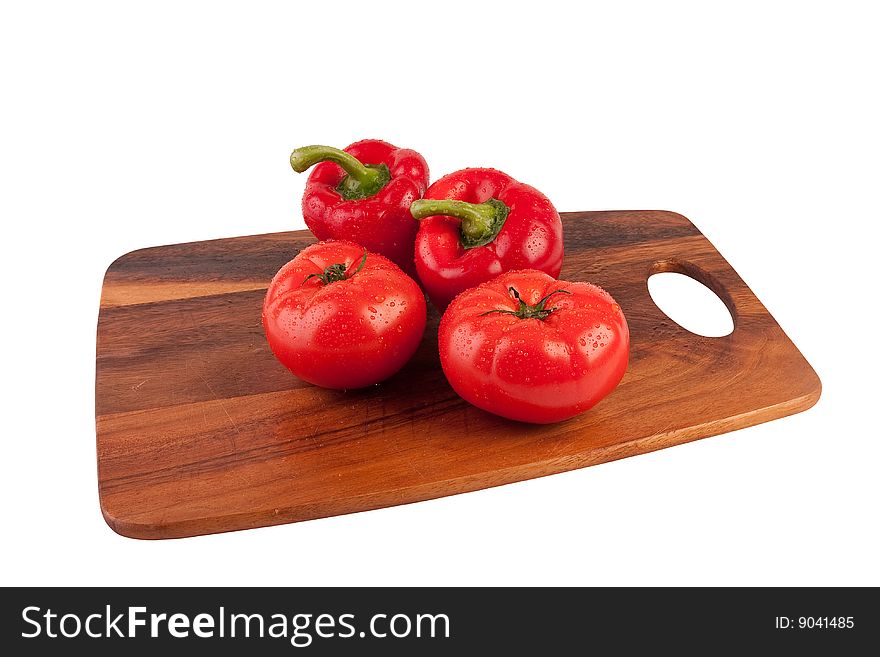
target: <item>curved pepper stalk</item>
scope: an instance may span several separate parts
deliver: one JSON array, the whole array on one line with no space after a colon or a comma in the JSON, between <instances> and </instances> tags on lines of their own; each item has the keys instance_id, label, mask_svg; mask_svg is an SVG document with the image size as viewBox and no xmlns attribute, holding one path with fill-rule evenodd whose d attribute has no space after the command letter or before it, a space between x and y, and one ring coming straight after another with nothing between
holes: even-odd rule
<instances>
[{"instance_id":1,"label":"curved pepper stalk","mask_svg":"<svg viewBox=\"0 0 880 657\"><path fill-rule=\"evenodd\" d=\"M461 220L461 241L464 249L469 249L485 245L491 242L496 238L509 214L510 208L500 200L491 198L479 205L463 201L446 199L423 199L414 201L410 207L410 211L413 217L418 220L437 215L454 217Z\"/></svg>"},{"instance_id":2,"label":"curved pepper stalk","mask_svg":"<svg viewBox=\"0 0 880 657\"><path fill-rule=\"evenodd\" d=\"M337 164L347 173L336 189L340 195L347 200L363 199L375 195L390 181L391 177L388 166L384 164L372 165L363 163L349 153L333 147L320 145L313 145L297 148L290 154L290 164L294 171L301 173L320 162L331 161Z\"/></svg>"}]
</instances>

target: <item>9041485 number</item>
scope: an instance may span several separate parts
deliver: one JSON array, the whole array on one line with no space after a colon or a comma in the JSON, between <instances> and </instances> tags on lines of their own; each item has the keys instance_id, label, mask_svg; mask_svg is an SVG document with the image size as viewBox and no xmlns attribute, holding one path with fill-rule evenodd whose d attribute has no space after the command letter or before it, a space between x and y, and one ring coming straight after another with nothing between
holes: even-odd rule
<instances>
[{"instance_id":1,"label":"9041485 number","mask_svg":"<svg viewBox=\"0 0 880 657\"><path fill-rule=\"evenodd\" d=\"M850 616L830 617L806 617L802 616L797 619L799 629L852 629L854 626L854 617Z\"/></svg>"}]
</instances>

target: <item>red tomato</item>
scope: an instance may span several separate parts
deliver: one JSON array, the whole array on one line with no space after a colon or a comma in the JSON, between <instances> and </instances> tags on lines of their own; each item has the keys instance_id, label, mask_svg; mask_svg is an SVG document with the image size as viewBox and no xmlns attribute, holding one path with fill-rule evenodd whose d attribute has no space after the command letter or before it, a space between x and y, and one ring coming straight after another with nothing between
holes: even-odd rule
<instances>
[{"instance_id":1,"label":"red tomato","mask_svg":"<svg viewBox=\"0 0 880 657\"><path fill-rule=\"evenodd\" d=\"M628 363L629 330L620 306L602 289L589 283L558 281L545 273L534 270L520 270L506 273L458 295L442 317L439 330L439 349L443 371L455 391L467 401L482 409L510 419L536 423L548 423L568 419L590 408L614 389L624 375Z\"/></svg>"},{"instance_id":2,"label":"red tomato","mask_svg":"<svg viewBox=\"0 0 880 657\"><path fill-rule=\"evenodd\" d=\"M269 345L278 360L297 376L316 385L338 389L359 388L380 382L397 372L413 355L423 336L426 319L426 302L419 286L388 259L351 242L329 241L309 246L279 270L269 286L263 306L262 321Z\"/></svg>"}]
</instances>

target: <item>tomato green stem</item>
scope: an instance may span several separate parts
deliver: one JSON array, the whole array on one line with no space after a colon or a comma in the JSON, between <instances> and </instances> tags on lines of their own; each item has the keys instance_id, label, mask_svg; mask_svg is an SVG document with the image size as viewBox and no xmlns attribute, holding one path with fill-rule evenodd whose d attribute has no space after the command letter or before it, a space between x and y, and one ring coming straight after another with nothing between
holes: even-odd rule
<instances>
[{"instance_id":1,"label":"tomato green stem","mask_svg":"<svg viewBox=\"0 0 880 657\"><path fill-rule=\"evenodd\" d=\"M310 279L314 277L319 279L323 285L327 285L331 283L351 278L361 271L366 261L368 253L365 248L363 256L356 270L349 275L347 275L348 266L343 263L338 263L332 264L325 268L323 274L313 273L306 276L301 285Z\"/></svg>"},{"instance_id":2,"label":"tomato green stem","mask_svg":"<svg viewBox=\"0 0 880 657\"><path fill-rule=\"evenodd\" d=\"M572 294L566 290L562 289L554 290L546 295L534 305L528 305L522 300L519 292L512 286L508 288L510 293L514 296L519 303L518 310L509 310L499 309L491 310L481 314L481 316L496 313L513 315L520 319L533 319L545 320L553 312L558 309L555 307L547 309L545 306L550 297L559 293Z\"/></svg>"},{"instance_id":3,"label":"tomato green stem","mask_svg":"<svg viewBox=\"0 0 880 657\"><path fill-rule=\"evenodd\" d=\"M312 145L298 148L293 151L290 156L290 164L294 171L301 173L320 162L329 161L336 163L345 171L346 175L338 185L337 192L348 200L360 199L375 195L390 181L390 172L386 164L375 165L365 164L347 152L333 147L320 145Z\"/></svg>"},{"instance_id":4,"label":"tomato green stem","mask_svg":"<svg viewBox=\"0 0 880 657\"><path fill-rule=\"evenodd\" d=\"M410 207L411 214L417 220L436 215L448 216L460 219L461 242L464 248L468 249L487 244L493 241L500 231L510 211L509 207L498 199L491 198L484 202L477 204L451 199L422 199L414 201Z\"/></svg>"}]
</instances>

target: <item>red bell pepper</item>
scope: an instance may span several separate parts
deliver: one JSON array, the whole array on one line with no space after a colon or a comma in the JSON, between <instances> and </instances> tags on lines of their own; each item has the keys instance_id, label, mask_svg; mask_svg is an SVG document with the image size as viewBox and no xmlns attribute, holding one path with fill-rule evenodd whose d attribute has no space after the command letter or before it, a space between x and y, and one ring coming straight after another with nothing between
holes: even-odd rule
<instances>
[{"instance_id":1,"label":"red bell pepper","mask_svg":"<svg viewBox=\"0 0 880 657\"><path fill-rule=\"evenodd\" d=\"M409 149L402 149L380 140L361 140L342 150L325 146L307 146L294 150L290 157L291 167L300 173L317 164L308 179L302 202L302 210L306 225L319 240L337 239L353 241L371 251L386 256L410 275L414 275L413 247L418 225L409 212L410 203L423 196L428 183L428 167L421 154Z\"/></svg>"},{"instance_id":2,"label":"red bell pepper","mask_svg":"<svg viewBox=\"0 0 880 657\"><path fill-rule=\"evenodd\" d=\"M531 186L518 182L506 174L493 169L469 168L444 176L431 185L422 200L414 201L410 208L413 217L420 220L415 246L415 263L420 280L434 305L442 310L461 292L511 270L532 269L544 272L555 278L560 274L563 257L562 223L558 213L547 197Z\"/></svg>"}]
</instances>

